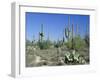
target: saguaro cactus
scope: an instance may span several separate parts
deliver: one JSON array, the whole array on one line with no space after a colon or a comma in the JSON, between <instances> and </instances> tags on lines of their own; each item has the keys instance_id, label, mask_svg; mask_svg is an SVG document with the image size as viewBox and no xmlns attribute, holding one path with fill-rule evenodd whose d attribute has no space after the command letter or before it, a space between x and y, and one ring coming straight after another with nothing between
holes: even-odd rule
<instances>
[{"instance_id":1,"label":"saguaro cactus","mask_svg":"<svg viewBox=\"0 0 100 80\"><path fill-rule=\"evenodd\" d=\"M76 24L76 37L78 34L78 24Z\"/></svg>"},{"instance_id":2,"label":"saguaro cactus","mask_svg":"<svg viewBox=\"0 0 100 80\"><path fill-rule=\"evenodd\" d=\"M43 39L44 35L43 30L43 24L41 24L41 31L39 33L39 45L40 49L44 49Z\"/></svg>"},{"instance_id":3,"label":"saguaro cactus","mask_svg":"<svg viewBox=\"0 0 100 80\"><path fill-rule=\"evenodd\" d=\"M32 42L34 45L35 41L35 36L33 34L33 38Z\"/></svg>"},{"instance_id":4,"label":"saguaro cactus","mask_svg":"<svg viewBox=\"0 0 100 80\"><path fill-rule=\"evenodd\" d=\"M85 41L89 47L89 27L90 26L86 25L86 32L85 37Z\"/></svg>"},{"instance_id":5,"label":"saguaro cactus","mask_svg":"<svg viewBox=\"0 0 100 80\"><path fill-rule=\"evenodd\" d=\"M70 33L69 28L65 28L65 36L69 41Z\"/></svg>"},{"instance_id":6,"label":"saguaro cactus","mask_svg":"<svg viewBox=\"0 0 100 80\"><path fill-rule=\"evenodd\" d=\"M43 42L44 33L43 32L43 24L41 24L41 32L39 32L40 42Z\"/></svg>"},{"instance_id":7,"label":"saguaro cactus","mask_svg":"<svg viewBox=\"0 0 100 80\"><path fill-rule=\"evenodd\" d=\"M70 31L71 33L70 26L70 17L68 15L68 26L69 27L65 28L65 36L69 41L70 35Z\"/></svg>"},{"instance_id":8,"label":"saguaro cactus","mask_svg":"<svg viewBox=\"0 0 100 80\"><path fill-rule=\"evenodd\" d=\"M86 35L89 35L89 27L87 23L86 28Z\"/></svg>"},{"instance_id":9,"label":"saguaro cactus","mask_svg":"<svg viewBox=\"0 0 100 80\"><path fill-rule=\"evenodd\" d=\"M47 40L49 41L50 40L49 33L48 31L48 36Z\"/></svg>"},{"instance_id":10,"label":"saguaro cactus","mask_svg":"<svg viewBox=\"0 0 100 80\"><path fill-rule=\"evenodd\" d=\"M74 40L73 39L74 35L74 31L73 24L72 25L72 49L74 49L73 45L74 47Z\"/></svg>"},{"instance_id":11,"label":"saguaro cactus","mask_svg":"<svg viewBox=\"0 0 100 80\"><path fill-rule=\"evenodd\" d=\"M62 40L62 44L64 44L65 40L65 36L64 38L65 33L63 29L63 35Z\"/></svg>"}]
</instances>

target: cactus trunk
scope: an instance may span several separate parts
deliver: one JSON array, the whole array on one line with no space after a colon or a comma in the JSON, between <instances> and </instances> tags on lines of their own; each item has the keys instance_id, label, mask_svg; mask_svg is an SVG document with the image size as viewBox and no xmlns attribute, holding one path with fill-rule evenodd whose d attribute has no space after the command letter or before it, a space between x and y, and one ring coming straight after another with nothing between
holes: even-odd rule
<instances>
[{"instance_id":1,"label":"cactus trunk","mask_svg":"<svg viewBox=\"0 0 100 80\"><path fill-rule=\"evenodd\" d=\"M74 49L74 39L73 41L74 32L73 23L72 26L72 49Z\"/></svg>"}]
</instances>

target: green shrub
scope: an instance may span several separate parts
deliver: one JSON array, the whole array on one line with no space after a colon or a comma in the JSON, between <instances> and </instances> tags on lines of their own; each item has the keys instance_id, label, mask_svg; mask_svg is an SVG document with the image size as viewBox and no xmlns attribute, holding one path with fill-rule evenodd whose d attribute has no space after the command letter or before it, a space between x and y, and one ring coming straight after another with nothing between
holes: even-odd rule
<instances>
[{"instance_id":1,"label":"green shrub","mask_svg":"<svg viewBox=\"0 0 100 80\"><path fill-rule=\"evenodd\" d=\"M89 35L85 35L85 38L84 39L87 45L88 48L90 44L89 41Z\"/></svg>"},{"instance_id":2,"label":"green shrub","mask_svg":"<svg viewBox=\"0 0 100 80\"><path fill-rule=\"evenodd\" d=\"M72 47L72 41L70 39L69 41L64 44L68 47L67 48L71 49Z\"/></svg>"},{"instance_id":3,"label":"green shrub","mask_svg":"<svg viewBox=\"0 0 100 80\"><path fill-rule=\"evenodd\" d=\"M62 42L61 40L56 42L55 41L54 46L56 48L61 47L63 43Z\"/></svg>"},{"instance_id":4,"label":"green shrub","mask_svg":"<svg viewBox=\"0 0 100 80\"><path fill-rule=\"evenodd\" d=\"M40 49L46 49L50 48L50 47L52 44L52 42L48 40L45 41L45 40L42 42L38 42L38 45Z\"/></svg>"},{"instance_id":5,"label":"green shrub","mask_svg":"<svg viewBox=\"0 0 100 80\"><path fill-rule=\"evenodd\" d=\"M32 46L33 45L31 41L30 40L26 40L26 46Z\"/></svg>"},{"instance_id":6,"label":"green shrub","mask_svg":"<svg viewBox=\"0 0 100 80\"><path fill-rule=\"evenodd\" d=\"M81 36L77 36L73 38L73 43L72 40L70 40L66 43L67 47L67 48L72 49L72 48L78 50L85 48L86 46L85 40L80 37Z\"/></svg>"},{"instance_id":7,"label":"green shrub","mask_svg":"<svg viewBox=\"0 0 100 80\"><path fill-rule=\"evenodd\" d=\"M75 49L82 49L86 47L86 43L85 43L84 39L83 39L79 36L78 36L74 38L75 42L74 40L75 44L74 48L75 46Z\"/></svg>"}]
</instances>

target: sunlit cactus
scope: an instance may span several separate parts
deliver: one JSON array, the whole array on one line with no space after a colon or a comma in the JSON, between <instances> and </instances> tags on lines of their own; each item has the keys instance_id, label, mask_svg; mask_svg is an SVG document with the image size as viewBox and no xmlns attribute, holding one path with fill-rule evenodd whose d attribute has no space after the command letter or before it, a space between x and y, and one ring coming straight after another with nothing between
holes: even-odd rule
<instances>
[{"instance_id":1,"label":"sunlit cactus","mask_svg":"<svg viewBox=\"0 0 100 80\"><path fill-rule=\"evenodd\" d=\"M74 28L72 23L72 50L74 47Z\"/></svg>"},{"instance_id":2,"label":"sunlit cactus","mask_svg":"<svg viewBox=\"0 0 100 80\"><path fill-rule=\"evenodd\" d=\"M78 33L78 24L76 24L76 36L80 35Z\"/></svg>"},{"instance_id":3,"label":"sunlit cactus","mask_svg":"<svg viewBox=\"0 0 100 80\"><path fill-rule=\"evenodd\" d=\"M43 42L44 33L43 32L43 24L41 24L41 32L39 32L40 43L41 42Z\"/></svg>"},{"instance_id":4,"label":"sunlit cactus","mask_svg":"<svg viewBox=\"0 0 100 80\"><path fill-rule=\"evenodd\" d=\"M65 41L64 35L63 38L63 45Z\"/></svg>"},{"instance_id":5,"label":"sunlit cactus","mask_svg":"<svg viewBox=\"0 0 100 80\"><path fill-rule=\"evenodd\" d=\"M64 44L65 40L65 36L64 38L65 34L64 29L63 31L63 35L62 40L62 44Z\"/></svg>"},{"instance_id":6,"label":"sunlit cactus","mask_svg":"<svg viewBox=\"0 0 100 80\"><path fill-rule=\"evenodd\" d=\"M68 16L68 27L64 29L66 30L63 32L65 32L65 36L69 41L70 37L70 32L71 34L70 25L70 16Z\"/></svg>"},{"instance_id":7,"label":"sunlit cactus","mask_svg":"<svg viewBox=\"0 0 100 80\"><path fill-rule=\"evenodd\" d=\"M85 41L89 47L90 44L89 41L89 27L90 26L86 25L86 32L85 37Z\"/></svg>"},{"instance_id":8,"label":"sunlit cactus","mask_svg":"<svg viewBox=\"0 0 100 80\"><path fill-rule=\"evenodd\" d=\"M33 35L32 45L33 44L35 43L35 36Z\"/></svg>"},{"instance_id":9,"label":"sunlit cactus","mask_svg":"<svg viewBox=\"0 0 100 80\"><path fill-rule=\"evenodd\" d=\"M65 28L65 36L69 41L70 35L70 29L69 28Z\"/></svg>"}]
</instances>

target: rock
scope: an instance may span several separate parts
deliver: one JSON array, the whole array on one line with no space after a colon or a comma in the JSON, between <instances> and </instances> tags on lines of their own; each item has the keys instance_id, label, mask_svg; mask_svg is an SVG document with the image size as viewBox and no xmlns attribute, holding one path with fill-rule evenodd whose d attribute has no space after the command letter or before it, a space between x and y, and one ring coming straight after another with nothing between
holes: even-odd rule
<instances>
[{"instance_id":1,"label":"rock","mask_svg":"<svg viewBox=\"0 0 100 80\"><path fill-rule=\"evenodd\" d=\"M80 64L85 64L86 62L83 56L79 56L78 60Z\"/></svg>"},{"instance_id":2,"label":"rock","mask_svg":"<svg viewBox=\"0 0 100 80\"><path fill-rule=\"evenodd\" d=\"M65 59L63 57L59 57L58 61L58 65L65 65L65 61L64 63Z\"/></svg>"}]
</instances>

